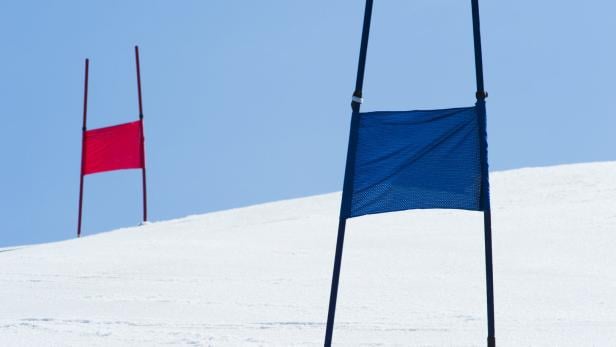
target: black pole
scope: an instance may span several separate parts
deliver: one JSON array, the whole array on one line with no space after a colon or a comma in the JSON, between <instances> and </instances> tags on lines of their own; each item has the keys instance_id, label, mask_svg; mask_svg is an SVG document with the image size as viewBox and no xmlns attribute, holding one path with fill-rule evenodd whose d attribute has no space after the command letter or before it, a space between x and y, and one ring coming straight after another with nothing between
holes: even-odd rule
<instances>
[{"instance_id":1,"label":"black pole","mask_svg":"<svg viewBox=\"0 0 616 347\"><path fill-rule=\"evenodd\" d=\"M477 108L480 119L481 128L482 176L482 185L481 194L482 208L484 212L484 234L485 250L486 272L487 312L488 322L488 334L487 343L488 347L495 347L494 301L493 277L492 248L491 211L489 193L489 173L487 159L486 122L485 100L487 96L484 87L480 26L479 7L478 0L471 0L473 24L474 46L477 90L476 94L477 102Z\"/></svg>"},{"instance_id":2,"label":"black pole","mask_svg":"<svg viewBox=\"0 0 616 347\"><path fill-rule=\"evenodd\" d=\"M346 218L340 218L339 221L336 249L330 295L325 341L324 346L330 347L332 342L335 313L339 281L340 272L344 239L345 234L346 222Z\"/></svg>"},{"instance_id":3,"label":"black pole","mask_svg":"<svg viewBox=\"0 0 616 347\"><path fill-rule=\"evenodd\" d=\"M346 225L346 221L351 215L351 198L353 190L353 182L357 144L359 113L353 113L351 123L348 148L342 197L339 221L336 249L330 296L330 300L326 330L325 345L327 347L331 346L333 331L336 305L342 256Z\"/></svg>"},{"instance_id":4,"label":"black pole","mask_svg":"<svg viewBox=\"0 0 616 347\"><path fill-rule=\"evenodd\" d=\"M362 100L362 92L370 27L373 4L373 0L366 0L358 67L355 90L353 94L351 107L353 112L347 157L340 215L332 280L324 346L330 347L332 342L336 306L342 256L346 225L346 219L349 217L350 203L347 198L352 191L352 178L355 159L356 139L356 122Z\"/></svg>"},{"instance_id":5,"label":"black pole","mask_svg":"<svg viewBox=\"0 0 616 347\"><path fill-rule=\"evenodd\" d=\"M82 147L80 181L79 204L78 214L78 218L77 237L79 238L81 233L82 217L83 193L84 181L84 177L85 147L85 137L86 131L87 111L88 89L89 63L89 59L85 59L85 64L84 89L83 113L82 134Z\"/></svg>"},{"instance_id":6,"label":"black pole","mask_svg":"<svg viewBox=\"0 0 616 347\"><path fill-rule=\"evenodd\" d=\"M360 105L362 101L362 93L364 78L366 60L368 43L372 12L373 4L373 0L366 0L361 42L357 73L355 90L353 94L352 107L353 112L359 113Z\"/></svg>"},{"instance_id":7,"label":"black pole","mask_svg":"<svg viewBox=\"0 0 616 347\"><path fill-rule=\"evenodd\" d=\"M476 70L476 78L477 92L476 96L478 101L483 101L487 96L484 89L483 66L480 27L479 9L478 0L471 0L472 10L473 29L474 45L475 64Z\"/></svg>"},{"instance_id":8,"label":"black pole","mask_svg":"<svg viewBox=\"0 0 616 347\"><path fill-rule=\"evenodd\" d=\"M140 68L139 53L138 46L135 46L136 71L137 75L138 98L139 110L139 118L141 122L141 150L143 162L142 173L142 181L143 203L143 222L147 222L147 195L146 174L145 159L144 130L143 117L142 96L141 87Z\"/></svg>"},{"instance_id":9,"label":"black pole","mask_svg":"<svg viewBox=\"0 0 616 347\"><path fill-rule=\"evenodd\" d=\"M484 231L485 247L486 269L486 281L487 301L488 323L488 347L495 347L495 335L494 312L493 274L492 257L491 219L491 211L489 207L484 212Z\"/></svg>"}]
</instances>

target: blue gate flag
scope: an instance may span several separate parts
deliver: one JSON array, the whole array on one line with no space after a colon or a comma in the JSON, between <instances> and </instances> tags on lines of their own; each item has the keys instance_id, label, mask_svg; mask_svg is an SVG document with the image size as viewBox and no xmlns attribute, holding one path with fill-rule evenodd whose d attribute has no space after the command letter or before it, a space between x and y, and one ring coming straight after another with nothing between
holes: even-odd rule
<instances>
[{"instance_id":1,"label":"blue gate flag","mask_svg":"<svg viewBox=\"0 0 616 347\"><path fill-rule=\"evenodd\" d=\"M418 111L401 111L353 113L341 214L343 219L369 214L415 209L441 208L446 209L483 210L482 196L483 164L487 170L487 161L483 156L488 153L482 149L482 142L487 143L485 137L485 109L479 105L473 107Z\"/></svg>"}]
</instances>

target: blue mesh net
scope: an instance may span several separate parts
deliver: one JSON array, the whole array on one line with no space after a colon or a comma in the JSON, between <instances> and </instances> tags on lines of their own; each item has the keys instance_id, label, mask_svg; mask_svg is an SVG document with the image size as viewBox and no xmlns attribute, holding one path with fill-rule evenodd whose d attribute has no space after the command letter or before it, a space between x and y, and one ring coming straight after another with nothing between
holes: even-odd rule
<instances>
[{"instance_id":1,"label":"blue mesh net","mask_svg":"<svg viewBox=\"0 0 616 347\"><path fill-rule=\"evenodd\" d=\"M482 177L480 144L482 133L477 108L471 107L424 111L353 113L342 210L342 217L347 218L370 214L411 209L443 208L452 209L481 210L481 191Z\"/></svg>"}]
</instances>

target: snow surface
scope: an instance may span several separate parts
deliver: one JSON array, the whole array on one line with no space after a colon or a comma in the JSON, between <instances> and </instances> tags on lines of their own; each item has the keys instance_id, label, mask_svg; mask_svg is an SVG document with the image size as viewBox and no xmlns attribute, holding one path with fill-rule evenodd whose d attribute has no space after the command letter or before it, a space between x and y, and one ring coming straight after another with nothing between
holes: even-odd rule
<instances>
[{"instance_id":1,"label":"snow surface","mask_svg":"<svg viewBox=\"0 0 616 347\"><path fill-rule=\"evenodd\" d=\"M207 346L265 345L322 345L329 295L340 197L338 193L273 203L155 223L62 242L0 250L0 346L143 346L166 345ZM497 345L502 346L616 346L616 162L609 162L526 169L492 173L493 227ZM482 218L479 212L424 210L368 216L348 221L334 337L334 345L485 346L486 328Z\"/></svg>"}]
</instances>

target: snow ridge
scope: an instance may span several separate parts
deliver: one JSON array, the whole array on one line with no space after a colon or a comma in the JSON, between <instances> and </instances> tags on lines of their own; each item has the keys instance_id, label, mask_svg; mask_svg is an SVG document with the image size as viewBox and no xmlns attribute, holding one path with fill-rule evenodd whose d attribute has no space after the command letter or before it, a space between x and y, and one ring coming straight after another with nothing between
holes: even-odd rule
<instances>
[{"instance_id":1,"label":"snow ridge","mask_svg":"<svg viewBox=\"0 0 616 347\"><path fill-rule=\"evenodd\" d=\"M257 346L322 345L333 261L340 194L332 193L165 221L61 242L0 250L0 298L0 341L3 346L142 346L165 345L204 346ZM616 161L494 172L491 178L493 211L496 330L498 346L616 346L616 207ZM443 210L422 210L367 216L348 221L334 338L335 345L484 346L486 330L482 218L478 212Z\"/></svg>"}]
</instances>

